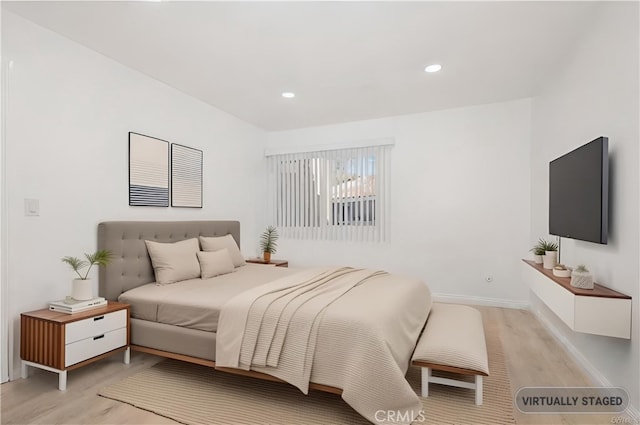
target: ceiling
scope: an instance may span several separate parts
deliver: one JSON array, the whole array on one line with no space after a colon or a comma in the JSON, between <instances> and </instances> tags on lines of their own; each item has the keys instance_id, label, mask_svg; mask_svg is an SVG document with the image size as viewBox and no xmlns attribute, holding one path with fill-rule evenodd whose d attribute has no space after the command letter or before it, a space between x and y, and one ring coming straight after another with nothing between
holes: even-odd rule
<instances>
[{"instance_id":1,"label":"ceiling","mask_svg":"<svg viewBox=\"0 0 640 425\"><path fill-rule=\"evenodd\" d=\"M144 2L3 2L4 8L263 129L274 131L383 117L510 100L533 96L562 65L596 18L601 2L189 2L182 1ZM443 64L442 72L425 74L424 67L433 63ZM281 97L282 91L296 92L294 100Z\"/></svg>"}]
</instances>

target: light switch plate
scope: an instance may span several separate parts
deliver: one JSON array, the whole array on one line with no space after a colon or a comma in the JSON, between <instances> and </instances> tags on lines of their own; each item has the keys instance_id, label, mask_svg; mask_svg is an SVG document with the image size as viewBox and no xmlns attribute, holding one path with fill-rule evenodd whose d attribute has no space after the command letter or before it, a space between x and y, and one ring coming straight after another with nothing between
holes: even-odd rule
<instances>
[{"instance_id":1,"label":"light switch plate","mask_svg":"<svg viewBox=\"0 0 640 425\"><path fill-rule=\"evenodd\" d=\"M39 200L37 199L24 199L25 211L25 216L39 216L40 209L39 206Z\"/></svg>"}]
</instances>

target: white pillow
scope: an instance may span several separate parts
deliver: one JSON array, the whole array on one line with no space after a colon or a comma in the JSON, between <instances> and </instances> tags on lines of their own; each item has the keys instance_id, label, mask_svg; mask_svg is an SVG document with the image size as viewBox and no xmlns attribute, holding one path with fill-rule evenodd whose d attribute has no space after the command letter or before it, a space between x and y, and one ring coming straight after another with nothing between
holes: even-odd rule
<instances>
[{"instance_id":1,"label":"white pillow","mask_svg":"<svg viewBox=\"0 0 640 425\"><path fill-rule=\"evenodd\" d=\"M233 272L235 268L228 251L226 248L221 250L208 252L201 251L197 253L197 255L200 265L202 279L205 279Z\"/></svg>"},{"instance_id":2,"label":"white pillow","mask_svg":"<svg viewBox=\"0 0 640 425\"><path fill-rule=\"evenodd\" d=\"M199 248L198 240L194 238L173 243L163 243L145 240L146 246L151 259L155 274L157 284L167 284L200 277L200 266L197 255Z\"/></svg>"},{"instance_id":3,"label":"white pillow","mask_svg":"<svg viewBox=\"0 0 640 425\"><path fill-rule=\"evenodd\" d=\"M246 263L232 235L229 234L222 237L204 237L200 236L200 242L202 246L202 250L208 252L221 250L226 248L235 267L244 266Z\"/></svg>"}]
</instances>

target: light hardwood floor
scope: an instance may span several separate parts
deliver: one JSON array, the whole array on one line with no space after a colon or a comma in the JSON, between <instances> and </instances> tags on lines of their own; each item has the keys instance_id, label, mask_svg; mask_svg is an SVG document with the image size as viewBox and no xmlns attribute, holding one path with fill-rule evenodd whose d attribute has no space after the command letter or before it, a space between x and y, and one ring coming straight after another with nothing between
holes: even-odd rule
<instances>
[{"instance_id":1,"label":"light hardwood floor","mask_svg":"<svg viewBox=\"0 0 640 425\"><path fill-rule=\"evenodd\" d=\"M6 424L177 424L171 420L123 403L100 397L96 395L100 388L116 382L129 375L153 365L163 359L140 353L132 353L130 365L123 365L121 355L116 355L68 373L67 392L57 391L57 374L31 368L29 379L19 379L1 386L1 410L0 423ZM588 386L593 384L557 341L529 311L488 307L477 307L482 313L488 330L500 333L506 357L513 394L522 386ZM515 409L517 424L609 424L617 420L627 420L619 423L633 423L626 418L608 415L526 415L521 413Z\"/></svg>"}]
</instances>

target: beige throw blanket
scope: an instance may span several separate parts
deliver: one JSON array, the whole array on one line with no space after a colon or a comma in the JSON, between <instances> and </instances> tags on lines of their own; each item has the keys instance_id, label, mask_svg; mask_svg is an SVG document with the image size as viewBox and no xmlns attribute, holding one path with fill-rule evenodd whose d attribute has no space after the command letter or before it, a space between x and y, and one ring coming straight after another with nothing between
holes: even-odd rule
<instances>
[{"instance_id":1,"label":"beige throw blanket","mask_svg":"<svg viewBox=\"0 0 640 425\"><path fill-rule=\"evenodd\" d=\"M407 304L392 306L387 314L385 305L380 316L370 313L351 316L347 313L331 314L335 311L357 311L362 302L382 306L389 297L388 291L396 281L385 272L347 268L320 269L312 268L244 292L228 301L223 307L219 320L216 345L216 366L249 369L272 375L296 386L304 393L308 393L310 380L343 389L343 399L362 415L373 422L389 416L375 413L381 410L395 410L409 413L399 417L418 417L421 403L404 378L410 357L431 304L429 291L423 283L407 285L406 279L400 279L397 289ZM399 318L396 331L400 336L390 335L389 320L397 309ZM313 371L322 363L331 363L337 370L318 375ZM318 351L326 352L327 348L339 355L322 354L323 358L318 358ZM404 317L402 312L407 309L416 317ZM321 343L323 350L318 350Z\"/></svg>"}]
</instances>

